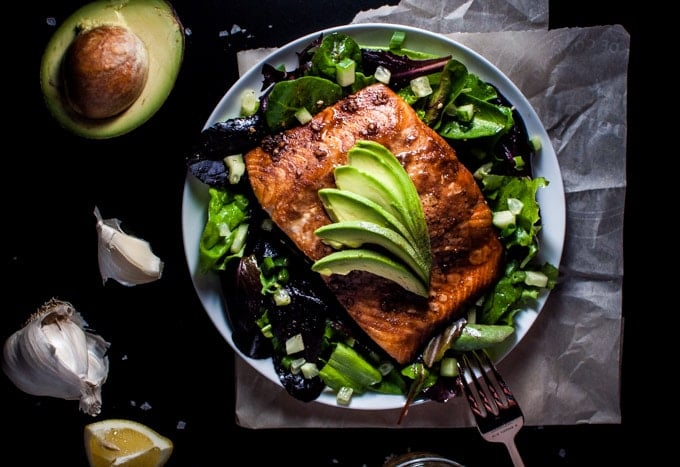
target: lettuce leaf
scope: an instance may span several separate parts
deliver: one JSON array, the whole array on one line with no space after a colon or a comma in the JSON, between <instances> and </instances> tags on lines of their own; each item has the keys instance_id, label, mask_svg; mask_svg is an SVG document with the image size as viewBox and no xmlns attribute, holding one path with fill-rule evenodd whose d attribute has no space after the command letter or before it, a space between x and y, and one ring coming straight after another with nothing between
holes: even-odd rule
<instances>
[{"instance_id":1,"label":"lettuce leaf","mask_svg":"<svg viewBox=\"0 0 680 467\"><path fill-rule=\"evenodd\" d=\"M249 201L247 197L239 193L233 193L225 189L209 187L208 218L201 236L199 246L199 264L202 271L206 272L212 270L224 270L228 262L233 258L242 257L244 248L241 244L237 249L233 248L239 226L244 223L249 217L248 207Z\"/></svg>"}]
</instances>

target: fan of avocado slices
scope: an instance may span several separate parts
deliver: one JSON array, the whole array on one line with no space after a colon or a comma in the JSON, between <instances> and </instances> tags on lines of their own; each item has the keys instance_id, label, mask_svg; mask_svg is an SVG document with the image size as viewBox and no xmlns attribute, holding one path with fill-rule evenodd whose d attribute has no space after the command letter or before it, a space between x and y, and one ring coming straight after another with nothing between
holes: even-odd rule
<instances>
[{"instance_id":1,"label":"fan of avocado slices","mask_svg":"<svg viewBox=\"0 0 680 467\"><path fill-rule=\"evenodd\" d=\"M412 181L396 157L384 146L374 141L360 140L348 151L348 164L334 168L336 189L327 188L319 190L319 195L329 216L334 222L317 229L315 233L323 241L338 250L314 262L311 269L324 275L345 274L353 270L363 270L394 281L407 290L427 298L432 257L427 225L419 196ZM352 209L346 205L349 199L358 209ZM382 248L370 248L371 244Z\"/></svg>"}]
</instances>

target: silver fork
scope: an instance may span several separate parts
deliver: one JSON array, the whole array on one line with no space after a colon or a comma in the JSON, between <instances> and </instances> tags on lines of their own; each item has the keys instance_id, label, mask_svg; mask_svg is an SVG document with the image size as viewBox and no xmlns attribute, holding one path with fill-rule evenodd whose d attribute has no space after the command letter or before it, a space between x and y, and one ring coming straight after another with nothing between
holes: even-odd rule
<instances>
[{"instance_id":1,"label":"silver fork","mask_svg":"<svg viewBox=\"0 0 680 467\"><path fill-rule=\"evenodd\" d=\"M524 422L523 414L512 393L485 351L467 351L458 359L458 363L463 389L475 418L478 429L484 439L490 442L501 442L505 444L515 467L525 467L514 440L515 436L523 426Z\"/></svg>"}]
</instances>

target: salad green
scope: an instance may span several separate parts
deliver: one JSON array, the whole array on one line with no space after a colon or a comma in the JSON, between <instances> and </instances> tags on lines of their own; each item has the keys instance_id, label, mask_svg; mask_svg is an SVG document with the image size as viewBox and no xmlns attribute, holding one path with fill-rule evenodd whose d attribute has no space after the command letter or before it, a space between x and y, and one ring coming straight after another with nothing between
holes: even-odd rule
<instances>
[{"instance_id":1,"label":"salad green","mask_svg":"<svg viewBox=\"0 0 680 467\"><path fill-rule=\"evenodd\" d=\"M464 64L452 57L436 57L402 48L404 37L398 31L387 48L363 48L346 34L332 33L304 52L306 65L294 71L277 70L283 73L262 96L258 109L271 134L298 124L301 111L314 113L367 85L386 80L426 123L446 139L455 149L462 162L473 172L492 211L505 251L505 272L493 288L467 310L467 317L451 326L446 338L437 342L438 348L429 348L426 362L422 358L402 368L386 365L386 360L363 352L345 332L328 332L328 324L315 363L292 355L274 356L275 362L283 362L286 372L310 362L319 366L319 371L310 373L337 392L342 403L348 403L347 393L361 394L367 391L404 394L409 402L421 396L444 401L447 397L432 389L440 385L455 393L455 374L450 365L456 353L468 349L495 345L512 335L515 314L538 298L540 291L556 286L558 271L554 265L537 263L538 237L541 227L540 211L536 198L538 190L548 185L548 180L531 176L532 145L521 120L510 103L493 86L468 71ZM200 244L201 269L221 271L243 256L252 212L241 183L236 185L211 186L207 220ZM262 294L272 294L287 288L297 271L285 267L286 259L266 252L258 267L261 272ZM270 336L274 324L270 307L257 316L257 327ZM286 275L278 278L266 264L275 262ZM354 80L347 81L347 68L354 68ZM332 190L320 193L320 197L340 195ZM288 306L284 300L273 306ZM283 346L279 342L274 346L280 350ZM424 77L427 87L420 87ZM342 75L341 85L335 80Z\"/></svg>"},{"instance_id":2,"label":"salad green","mask_svg":"<svg viewBox=\"0 0 680 467\"><path fill-rule=\"evenodd\" d=\"M248 226L246 222L249 216L248 211L249 199L242 194L216 188L209 187L208 218L201 236L199 246L200 252L199 256L200 267L203 272L224 270L227 263L233 259L242 257L245 246L245 242Z\"/></svg>"}]
</instances>

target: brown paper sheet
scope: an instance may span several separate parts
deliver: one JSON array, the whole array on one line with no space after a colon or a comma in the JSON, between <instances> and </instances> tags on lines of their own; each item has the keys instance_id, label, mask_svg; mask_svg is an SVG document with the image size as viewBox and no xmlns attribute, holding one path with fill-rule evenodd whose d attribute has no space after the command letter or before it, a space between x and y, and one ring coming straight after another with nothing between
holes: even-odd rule
<instances>
[{"instance_id":1,"label":"brown paper sheet","mask_svg":"<svg viewBox=\"0 0 680 467\"><path fill-rule=\"evenodd\" d=\"M618 25L552 30L542 29L547 12L538 0L527 8L537 19L524 30L518 30L514 21L496 27L507 29L499 32L445 34L483 55L505 73L522 91L534 107L548 132L557 155L564 183L567 213L567 227L564 251L560 266L561 280L526 336L498 366L523 409L527 425L567 425L585 423L620 423L620 378L622 335L623 221L626 180L626 122L627 70L630 38L625 29ZM236 356L236 419L241 426L251 428L316 427L379 427L396 428L473 426L473 421L463 400L452 400L445 404L430 402L413 406L402 424L396 425L400 410L350 410L314 402L304 403L291 398L284 389L258 374L243 360ZM369 19L415 25L403 11L416 5L442 3L405 1L397 7L387 7L358 15L356 22L365 22ZM272 50L259 49L239 53L239 68L246 70ZM488 20L482 31L492 27ZM454 12L443 16L454 18Z\"/></svg>"}]
</instances>

